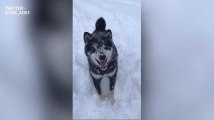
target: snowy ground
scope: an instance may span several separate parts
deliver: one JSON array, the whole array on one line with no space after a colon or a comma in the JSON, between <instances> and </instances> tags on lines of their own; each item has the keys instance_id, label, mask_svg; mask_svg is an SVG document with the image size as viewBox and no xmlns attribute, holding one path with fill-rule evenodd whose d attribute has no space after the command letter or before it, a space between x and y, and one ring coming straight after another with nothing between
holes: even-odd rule
<instances>
[{"instance_id":1,"label":"snowy ground","mask_svg":"<svg viewBox=\"0 0 214 120\"><path fill-rule=\"evenodd\" d=\"M95 0L74 0L73 17L73 119L84 119L82 118L91 119L111 119L115 118L122 119L141 119L141 0L109 0L105 1ZM98 98L97 94L90 80L88 69L88 65L86 57L84 53L84 48L83 33L87 31L91 33L94 29L96 20L101 16L105 18L107 24L106 29L111 29L113 34L113 39L115 43L118 50L119 56L119 68L118 75L116 83L115 91L115 95L116 103L112 106L108 101L100 102Z\"/></svg>"}]
</instances>

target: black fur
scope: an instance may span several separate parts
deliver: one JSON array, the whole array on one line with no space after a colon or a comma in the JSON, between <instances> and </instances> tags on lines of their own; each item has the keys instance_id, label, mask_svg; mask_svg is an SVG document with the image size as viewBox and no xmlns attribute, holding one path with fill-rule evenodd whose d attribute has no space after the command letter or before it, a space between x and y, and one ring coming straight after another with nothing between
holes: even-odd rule
<instances>
[{"instance_id":1,"label":"black fur","mask_svg":"<svg viewBox=\"0 0 214 120\"><path fill-rule=\"evenodd\" d=\"M112 39L112 34L111 30L105 30L106 23L105 22L104 17L103 19L102 17L98 19L96 23L96 27L95 31L91 34L87 32L84 33L85 51L85 53L88 59L89 67L89 71L90 75L93 80L93 82L98 94L101 95L102 93L100 86L100 83L103 77L98 79L99 78L95 78L91 73L98 75L102 75L110 73L115 73L111 76L108 76L110 80L110 83L109 88L111 91L115 89L114 88L117 76L118 66L118 62L117 57L118 55L116 47ZM95 45L93 44L104 45L105 45L105 49L108 50L113 49L112 55L109 63L108 64L106 69L104 70L99 67L101 66L96 65L90 57L89 53L93 53L97 50L93 47ZM113 72L114 71L116 72Z\"/></svg>"},{"instance_id":2,"label":"black fur","mask_svg":"<svg viewBox=\"0 0 214 120\"><path fill-rule=\"evenodd\" d=\"M105 31L106 24L104 18L103 19L102 17L98 19L96 23L96 31Z\"/></svg>"}]
</instances>

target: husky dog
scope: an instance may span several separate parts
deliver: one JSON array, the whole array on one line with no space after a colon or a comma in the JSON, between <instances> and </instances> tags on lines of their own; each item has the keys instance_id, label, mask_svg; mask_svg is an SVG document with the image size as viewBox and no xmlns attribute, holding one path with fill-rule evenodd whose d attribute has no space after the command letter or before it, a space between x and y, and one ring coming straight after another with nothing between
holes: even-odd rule
<instances>
[{"instance_id":1,"label":"husky dog","mask_svg":"<svg viewBox=\"0 0 214 120\"><path fill-rule=\"evenodd\" d=\"M106 77L110 80L109 89L110 91L108 97L112 104L115 102L114 97L114 89L117 75L118 67L118 59L117 61L118 55L117 50L112 38L112 34L111 30L105 30L106 23L105 22L104 18L100 17L97 21L95 25L96 28L94 32L91 34L87 32L84 33L85 51L85 53L88 59L89 67L89 72L91 77L93 81L93 83L102 101L104 98L100 84L102 79Z\"/></svg>"}]
</instances>

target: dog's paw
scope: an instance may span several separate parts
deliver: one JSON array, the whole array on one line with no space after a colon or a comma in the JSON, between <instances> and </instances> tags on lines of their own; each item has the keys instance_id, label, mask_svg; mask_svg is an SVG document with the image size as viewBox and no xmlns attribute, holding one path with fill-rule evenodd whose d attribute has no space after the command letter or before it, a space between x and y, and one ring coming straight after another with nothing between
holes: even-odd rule
<instances>
[{"instance_id":1,"label":"dog's paw","mask_svg":"<svg viewBox=\"0 0 214 120\"><path fill-rule=\"evenodd\" d=\"M106 98L102 95L99 96L100 100L100 101L104 101L105 99Z\"/></svg>"},{"instance_id":2,"label":"dog's paw","mask_svg":"<svg viewBox=\"0 0 214 120\"><path fill-rule=\"evenodd\" d=\"M112 91L114 90L110 91L109 95L109 99L112 105L115 103L114 95L114 91Z\"/></svg>"},{"instance_id":3,"label":"dog's paw","mask_svg":"<svg viewBox=\"0 0 214 120\"><path fill-rule=\"evenodd\" d=\"M110 99L111 105L114 105L115 101L115 99L113 98Z\"/></svg>"}]
</instances>

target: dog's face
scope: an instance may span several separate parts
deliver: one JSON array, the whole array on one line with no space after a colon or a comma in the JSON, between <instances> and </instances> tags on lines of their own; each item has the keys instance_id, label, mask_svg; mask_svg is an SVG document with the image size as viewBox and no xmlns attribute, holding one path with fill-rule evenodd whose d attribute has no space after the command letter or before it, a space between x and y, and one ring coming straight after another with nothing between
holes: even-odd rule
<instances>
[{"instance_id":1,"label":"dog's face","mask_svg":"<svg viewBox=\"0 0 214 120\"><path fill-rule=\"evenodd\" d=\"M92 34L91 34L87 32L84 33L85 51L85 53L89 60L90 58L94 64L100 67L101 70L106 70L109 62L111 59L113 51L113 47L112 34L110 30L106 30L106 31L99 32L95 32Z\"/></svg>"}]
</instances>

